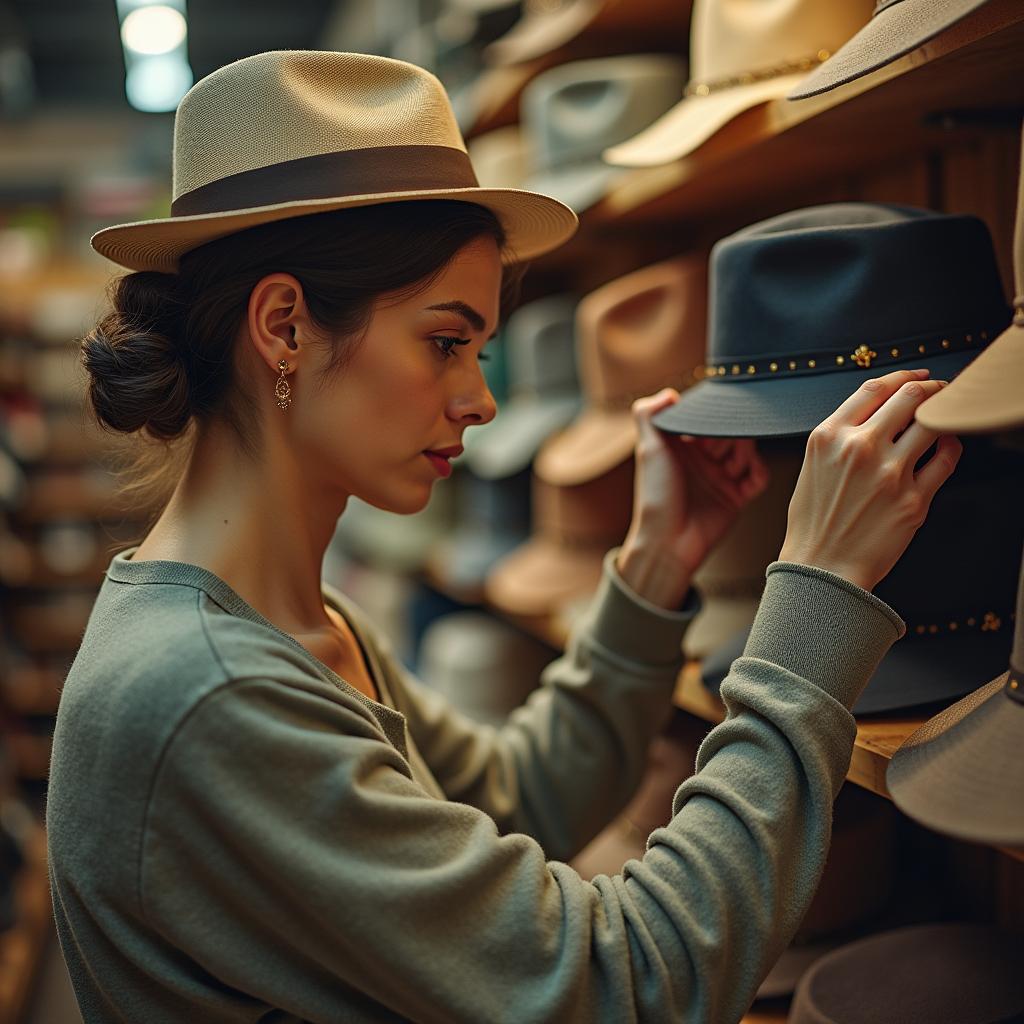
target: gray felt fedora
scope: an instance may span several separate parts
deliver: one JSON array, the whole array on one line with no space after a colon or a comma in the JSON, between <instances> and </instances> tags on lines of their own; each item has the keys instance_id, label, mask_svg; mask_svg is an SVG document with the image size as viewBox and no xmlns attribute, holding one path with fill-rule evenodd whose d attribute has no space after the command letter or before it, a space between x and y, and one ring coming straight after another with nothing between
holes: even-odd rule
<instances>
[{"instance_id":1,"label":"gray felt fedora","mask_svg":"<svg viewBox=\"0 0 1024 1024\"><path fill-rule=\"evenodd\" d=\"M837 203L797 210L751 225L719 241L712 250L710 267L708 339L704 379L653 419L664 431L701 436L756 437L808 434L865 380L902 367L928 367L935 379L951 379L1011 320L988 229L978 217L949 215L911 207L868 203Z\"/></svg>"},{"instance_id":2,"label":"gray felt fedora","mask_svg":"<svg viewBox=\"0 0 1024 1024\"><path fill-rule=\"evenodd\" d=\"M1011 846L1024 846L1024 567L1023 563L1018 592L1013 644L1006 671L927 722L904 742L888 766L886 782L895 804L909 816L932 829L967 840Z\"/></svg>"}]
</instances>

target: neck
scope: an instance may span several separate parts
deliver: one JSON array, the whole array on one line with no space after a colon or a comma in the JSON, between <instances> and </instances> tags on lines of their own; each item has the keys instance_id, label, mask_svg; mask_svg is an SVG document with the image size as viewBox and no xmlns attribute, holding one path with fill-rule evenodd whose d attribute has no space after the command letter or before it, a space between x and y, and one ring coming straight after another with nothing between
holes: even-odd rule
<instances>
[{"instance_id":1,"label":"neck","mask_svg":"<svg viewBox=\"0 0 1024 1024\"><path fill-rule=\"evenodd\" d=\"M336 492L325 494L315 480L303 475L300 461L282 449L280 439L270 435L258 460L247 459L220 429L200 434L186 469L169 502L133 557L139 560L158 558L195 563L217 574L260 613L286 631L301 632L329 622L321 594L321 574L324 555L347 499Z\"/></svg>"}]
</instances>

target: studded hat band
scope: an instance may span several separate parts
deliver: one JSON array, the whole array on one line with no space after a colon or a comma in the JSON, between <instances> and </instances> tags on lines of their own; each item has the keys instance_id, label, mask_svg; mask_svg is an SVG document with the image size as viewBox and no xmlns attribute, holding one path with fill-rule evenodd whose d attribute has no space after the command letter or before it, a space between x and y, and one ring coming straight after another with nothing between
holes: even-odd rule
<instances>
[{"instance_id":1,"label":"studded hat band","mask_svg":"<svg viewBox=\"0 0 1024 1024\"><path fill-rule=\"evenodd\" d=\"M902 341L892 344L861 344L846 354L834 349L799 353L759 356L754 359L735 359L704 365L703 379L729 377L741 381L814 375L852 369L889 368L899 364L917 361L922 357L950 354L984 347L991 335L1002 328L947 333Z\"/></svg>"},{"instance_id":2,"label":"studded hat band","mask_svg":"<svg viewBox=\"0 0 1024 1024\"><path fill-rule=\"evenodd\" d=\"M926 623L908 624L906 637L919 636L933 636L941 634L984 633L994 634L1000 632L1004 626L1015 619L1015 612L1002 616L992 610L980 614L960 616L956 618L933 620Z\"/></svg>"},{"instance_id":3,"label":"studded hat band","mask_svg":"<svg viewBox=\"0 0 1024 1024\"><path fill-rule=\"evenodd\" d=\"M234 174L211 182L179 196L171 205L171 217L222 213L286 203L381 193L479 187L468 155L459 148L433 145L400 145L349 150L304 157Z\"/></svg>"},{"instance_id":4,"label":"studded hat band","mask_svg":"<svg viewBox=\"0 0 1024 1024\"><path fill-rule=\"evenodd\" d=\"M815 55L752 71L742 73L738 75L705 81L690 81L683 92L686 97L704 97L722 91L807 71L829 59L832 53L826 49L820 49Z\"/></svg>"}]
</instances>

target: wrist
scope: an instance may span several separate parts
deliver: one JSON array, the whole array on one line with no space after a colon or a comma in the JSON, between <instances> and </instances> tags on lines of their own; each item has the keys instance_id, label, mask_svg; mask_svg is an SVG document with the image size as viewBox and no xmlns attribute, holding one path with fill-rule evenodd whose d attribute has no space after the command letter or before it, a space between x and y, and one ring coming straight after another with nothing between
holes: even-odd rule
<instances>
[{"instance_id":1,"label":"wrist","mask_svg":"<svg viewBox=\"0 0 1024 1024\"><path fill-rule=\"evenodd\" d=\"M616 559L616 568L625 583L637 594L653 605L669 610L676 610L681 607L691 585L691 571L666 554L666 545L652 539L631 534L625 539Z\"/></svg>"},{"instance_id":2,"label":"wrist","mask_svg":"<svg viewBox=\"0 0 1024 1024\"><path fill-rule=\"evenodd\" d=\"M820 553L806 551L802 552L798 549L784 544L778 556L779 561L808 566L824 570L842 578L868 592L872 591L877 580L868 577L863 570L848 562L824 556Z\"/></svg>"}]
</instances>

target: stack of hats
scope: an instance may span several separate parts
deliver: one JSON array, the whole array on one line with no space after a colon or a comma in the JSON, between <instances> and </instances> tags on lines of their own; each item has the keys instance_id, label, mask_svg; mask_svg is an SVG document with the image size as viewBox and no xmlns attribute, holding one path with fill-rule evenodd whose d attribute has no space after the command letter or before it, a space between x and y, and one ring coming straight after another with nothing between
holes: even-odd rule
<instances>
[{"instance_id":1,"label":"stack of hats","mask_svg":"<svg viewBox=\"0 0 1024 1024\"><path fill-rule=\"evenodd\" d=\"M959 665L965 688L979 688L926 723L905 741L888 766L886 782L894 801L905 813L934 830L969 840L1019 847L1024 846L1024 675L1024 561L1018 586L1012 648L1006 661L992 680L982 664ZM928 428L940 431L978 433L1024 429L1024 170L1022 166L1014 240L1015 311L1013 323L948 387L919 406L916 419ZM995 505L1016 506L1016 519L1021 520L1021 502L1005 492L994 496Z\"/></svg>"}]
</instances>

